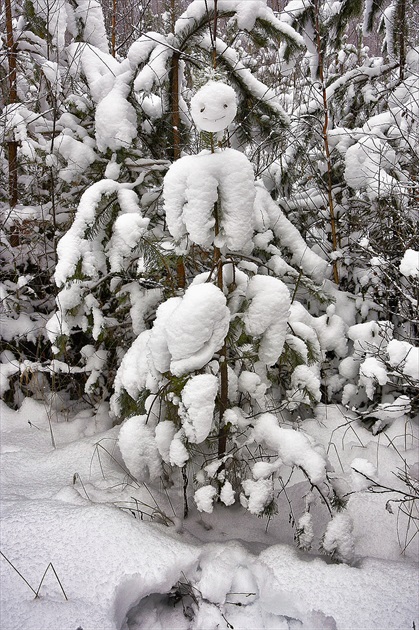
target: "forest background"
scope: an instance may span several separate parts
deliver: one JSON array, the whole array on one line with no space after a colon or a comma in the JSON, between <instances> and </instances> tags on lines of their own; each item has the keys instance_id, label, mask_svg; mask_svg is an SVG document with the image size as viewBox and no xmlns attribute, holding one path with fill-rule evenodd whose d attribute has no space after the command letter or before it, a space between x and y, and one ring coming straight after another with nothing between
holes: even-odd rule
<instances>
[{"instance_id":1,"label":"forest background","mask_svg":"<svg viewBox=\"0 0 419 630\"><path fill-rule=\"evenodd\" d=\"M91 504L109 504L139 520L167 528L199 537L190 522L204 514L217 534L228 522L241 539L252 518L269 531L279 520L278 534L265 542L259 530L250 546L293 542L310 557L319 553L355 568L367 556L410 562L417 556L419 466L417 457L419 368L418 329L419 269L418 209L419 83L419 8L408 0L324 1L202 0L186 1L6 0L2 8L0 197L1 319L0 387L4 448L6 523L27 522L29 501L57 497L59 486L43 489L45 471L36 457L65 457L70 444L99 462L103 479L99 480L80 462L63 485ZM137 610L145 595L169 592L183 602L184 627L239 627L226 607L227 593L214 595L216 569L200 557L200 582L187 563L145 592L120 598L120 576L109 598L117 613L104 612L103 627L151 627L151 608L160 624L164 601L157 599ZM209 80L231 85L237 97L237 118L217 134L200 130L191 116L191 100ZM313 609L268 608L258 578L236 571L250 561L229 548L235 559L228 570L249 594L256 590L261 598L234 603L259 616L258 627L291 627L294 622L314 628ZM29 534L18 531L5 538L4 567L17 577L18 546ZM326 607L320 608L319 627L344 627ZM39 430L45 441L31 446L32 475L23 472L31 437ZM5 610L11 627L26 627L12 622L16 607ZM67 492L57 502L73 503ZM383 551L372 540L383 536ZM388 627L401 627L397 615Z\"/></svg>"}]
</instances>

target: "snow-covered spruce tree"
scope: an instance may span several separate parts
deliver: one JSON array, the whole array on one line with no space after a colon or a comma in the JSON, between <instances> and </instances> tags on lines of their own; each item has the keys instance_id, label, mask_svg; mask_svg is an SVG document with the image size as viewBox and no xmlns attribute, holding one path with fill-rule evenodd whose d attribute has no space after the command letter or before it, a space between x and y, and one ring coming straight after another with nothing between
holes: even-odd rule
<instances>
[{"instance_id":1,"label":"snow-covered spruce tree","mask_svg":"<svg viewBox=\"0 0 419 630\"><path fill-rule=\"evenodd\" d=\"M191 110L196 126L204 132L214 134L212 149L179 159L170 168L164 180L164 207L168 228L178 252L199 259L203 271L194 277L185 291L159 305L152 328L142 332L125 355L116 376L112 408L116 416L127 417L119 434L119 447L128 469L140 481L150 480L182 470L186 513L189 475L194 475L194 499L199 511L212 512L215 499L231 506L238 499L252 514L273 514L276 509L275 496L282 482L283 468L299 470L312 492L296 535L303 548L309 548L310 506L316 491L331 513L342 504L327 473L327 458L322 448L307 435L293 427L291 411L320 399L319 364L328 348L345 355L344 322L330 311L326 317L313 318L292 293L303 275L285 261L273 241L281 239L317 280L324 274L326 263L309 249L261 184L254 182L252 165L242 153L230 148L213 148L237 111L234 89L223 83L210 81L192 98ZM315 288L309 278L302 283ZM351 560L349 552L340 559Z\"/></svg>"},{"instance_id":2,"label":"snow-covered spruce tree","mask_svg":"<svg viewBox=\"0 0 419 630\"><path fill-rule=\"evenodd\" d=\"M66 48L76 78L85 83L94 112L95 153L101 158L104 179L95 183L82 197L72 226L60 245L56 281L61 290L57 296L58 314L48 327L60 358L65 364L74 363L70 353L75 352L76 363L84 355L83 346L107 358L88 380L88 390L93 394L100 375L102 387L96 390L97 395L107 398L121 354L147 324L158 302L185 286L186 275L194 273L195 261L190 257L190 268L165 240L164 217L159 208L159 173L168 168L167 157L178 158L192 124L184 99L187 79L202 75L202 65L215 54L219 60L221 74L229 74L233 83L241 86L239 104L242 114L241 122L230 131L237 136L246 116L262 121L262 112L269 113L271 128L287 121L276 95L254 77L241 61L238 53L217 37L215 48L208 35L213 19L229 19L234 33L240 28L264 28L272 37L290 39L296 48L303 41L292 28L281 26L264 2L253 3L253 13L244 2L218 3L216 14L212 3L192 2L185 13L171 24L173 32L168 34L146 33L131 45L125 59L115 58L95 43L75 42ZM119 191L121 186L132 190L140 201L133 212L141 225L150 224L146 235L133 231L129 242L124 242L121 214L126 214ZM118 255L112 250L125 247ZM98 258L92 265L89 256ZM245 115L244 98L249 109ZM179 122L182 110L184 126ZM79 164L75 154L73 163Z\"/></svg>"}]
</instances>

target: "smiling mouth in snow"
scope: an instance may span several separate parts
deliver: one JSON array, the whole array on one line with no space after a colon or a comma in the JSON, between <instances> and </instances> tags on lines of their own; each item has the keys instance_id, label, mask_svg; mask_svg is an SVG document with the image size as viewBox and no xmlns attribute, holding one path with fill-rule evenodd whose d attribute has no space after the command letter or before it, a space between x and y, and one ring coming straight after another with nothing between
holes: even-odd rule
<instances>
[{"instance_id":1,"label":"smiling mouth in snow","mask_svg":"<svg viewBox=\"0 0 419 630\"><path fill-rule=\"evenodd\" d=\"M218 122L218 121L223 119L227 116L222 116L222 117L215 119L211 119L203 117L203 120L206 120L212 122Z\"/></svg>"}]
</instances>

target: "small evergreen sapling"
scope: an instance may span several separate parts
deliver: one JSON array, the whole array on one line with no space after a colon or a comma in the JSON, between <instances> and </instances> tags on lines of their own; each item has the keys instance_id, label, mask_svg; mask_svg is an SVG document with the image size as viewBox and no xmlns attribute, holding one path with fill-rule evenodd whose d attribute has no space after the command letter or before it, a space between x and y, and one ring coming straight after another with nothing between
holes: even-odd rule
<instances>
[{"instance_id":1,"label":"small evergreen sapling","mask_svg":"<svg viewBox=\"0 0 419 630\"><path fill-rule=\"evenodd\" d=\"M193 472L196 484L195 501L199 511L212 512L215 499L231 506L239 495L241 504L255 515L275 513L275 480L283 466L301 469L312 488L318 488L322 498L334 495L327 478L327 459L321 448L302 432L280 427L277 415L268 411L274 408L278 366L286 345L293 347L288 333L292 316L290 292L286 284L264 266L247 262L252 258L256 192L251 165L243 154L233 149L215 148L215 140L221 141L221 132L234 116L235 92L223 83L209 82L192 99L192 113L200 129L217 135L211 149L194 156L184 156L171 166L164 180L164 197L168 229L173 237L175 250L186 258L198 245L212 263L209 269L197 275L182 294L163 302L157 310L153 327L141 334L126 354L116 376L112 407L115 414L123 417L136 403L139 415L125 421L146 428L148 446L152 433L163 465L173 469L188 466ZM307 365L293 366L292 393L295 408L302 402L320 399L320 381ZM331 348L335 347L318 317L319 333L315 333L314 321L300 304L309 323L295 322L293 338L300 340L298 347L308 363L311 343L323 335ZM127 466L134 460L136 469L143 470L137 458L144 447L125 438L128 429L122 429L121 451ZM319 345L317 360L322 352ZM128 396L132 402L126 406Z\"/></svg>"}]
</instances>

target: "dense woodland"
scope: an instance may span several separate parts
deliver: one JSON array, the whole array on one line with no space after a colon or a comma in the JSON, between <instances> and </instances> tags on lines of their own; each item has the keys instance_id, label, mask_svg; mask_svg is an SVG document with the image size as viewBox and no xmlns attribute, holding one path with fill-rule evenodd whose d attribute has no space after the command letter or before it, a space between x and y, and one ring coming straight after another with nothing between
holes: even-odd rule
<instances>
[{"instance_id":1,"label":"dense woodland","mask_svg":"<svg viewBox=\"0 0 419 630\"><path fill-rule=\"evenodd\" d=\"M137 486L162 497L149 510L137 496L135 508L126 509L114 492L109 502L136 517L180 530L195 514L212 515L228 508L271 527L285 510L295 544L302 552L327 555L336 561L355 565L360 555L353 540L356 494L382 496L376 519L393 516L393 533L401 554L412 553L418 540L419 279L419 6L407 0L292 0L285 2L258 0L103 0L4 0L1 16L0 280L1 302L0 394L4 418L23 417L22 409L43 415L51 452L57 450L63 424L91 418L81 437L108 429L116 446L100 449ZM185 628L239 627L217 601L217 621L210 621L203 585L186 578L181 595ZM243 627L296 628L342 628L346 626L277 611L283 621L241 621ZM205 108L220 106L234 110L228 125L211 128L200 122ZM137 629L155 627L147 616L108 627ZM174 516L169 518L163 505L168 499Z\"/></svg>"}]
</instances>

